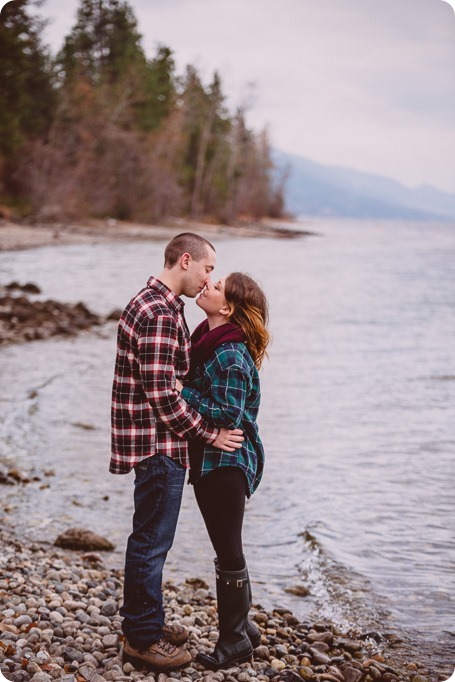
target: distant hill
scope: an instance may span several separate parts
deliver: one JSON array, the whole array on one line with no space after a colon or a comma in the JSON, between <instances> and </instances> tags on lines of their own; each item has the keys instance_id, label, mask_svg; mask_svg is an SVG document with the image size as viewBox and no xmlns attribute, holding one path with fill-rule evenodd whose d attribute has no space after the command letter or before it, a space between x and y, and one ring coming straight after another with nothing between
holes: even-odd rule
<instances>
[{"instance_id":1,"label":"distant hill","mask_svg":"<svg viewBox=\"0 0 455 682\"><path fill-rule=\"evenodd\" d=\"M286 209L297 216L331 216L369 218L385 218L427 220L455 220L455 194L446 193L427 185L414 189L408 188L396 181L385 177L363 173L346 168L319 164L304 157L290 154L277 150L273 150L273 159L279 170L289 167L289 175L285 189Z\"/></svg>"}]
</instances>

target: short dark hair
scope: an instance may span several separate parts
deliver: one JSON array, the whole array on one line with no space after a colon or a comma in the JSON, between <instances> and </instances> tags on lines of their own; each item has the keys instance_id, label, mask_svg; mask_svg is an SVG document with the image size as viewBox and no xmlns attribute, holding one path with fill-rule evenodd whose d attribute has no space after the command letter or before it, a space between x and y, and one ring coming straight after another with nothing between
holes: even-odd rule
<instances>
[{"instance_id":1,"label":"short dark hair","mask_svg":"<svg viewBox=\"0 0 455 682\"><path fill-rule=\"evenodd\" d=\"M171 269L177 262L180 257L185 253L189 253L193 260L199 261L207 255L207 248L211 249L215 252L214 246L205 238L197 234L196 233L182 233L174 237L167 245L164 254L164 266Z\"/></svg>"}]
</instances>

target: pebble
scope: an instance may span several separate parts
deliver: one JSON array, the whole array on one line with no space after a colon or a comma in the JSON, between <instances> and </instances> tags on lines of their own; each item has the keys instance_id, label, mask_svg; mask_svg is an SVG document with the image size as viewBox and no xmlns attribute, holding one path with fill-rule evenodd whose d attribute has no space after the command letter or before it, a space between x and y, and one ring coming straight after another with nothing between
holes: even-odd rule
<instances>
[{"instance_id":1,"label":"pebble","mask_svg":"<svg viewBox=\"0 0 455 682\"><path fill-rule=\"evenodd\" d=\"M393 669L387 664L377 642L356 640L352 633L340 633L329 623L302 624L286 609L275 609L271 614L256 606L250 615L261 631L262 640L251 661L217 672L208 671L194 661L188 668L168 673L137 672L130 663L122 664L120 649L122 640L121 621L118 611L122 596L122 570L105 568L101 561L91 562L71 550L26 545L22 540L19 549L12 532L4 528L0 532L0 668L12 682L137 682L167 682L174 679L183 682L290 682L305 680L312 682L358 682L362 680L386 682L426 682L429 678L415 674L415 667ZM195 578L182 585L166 583L162 592L168 620L184 623L190 630L189 648L194 655L198 650L211 649L218 636L216 603L203 581Z\"/></svg>"},{"instance_id":2,"label":"pebble","mask_svg":"<svg viewBox=\"0 0 455 682\"><path fill-rule=\"evenodd\" d=\"M286 666L285 662L279 659L273 658L270 661L270 663L271 667L279 671L283 670L287 667Z\"/></svg>"}]
</instances>

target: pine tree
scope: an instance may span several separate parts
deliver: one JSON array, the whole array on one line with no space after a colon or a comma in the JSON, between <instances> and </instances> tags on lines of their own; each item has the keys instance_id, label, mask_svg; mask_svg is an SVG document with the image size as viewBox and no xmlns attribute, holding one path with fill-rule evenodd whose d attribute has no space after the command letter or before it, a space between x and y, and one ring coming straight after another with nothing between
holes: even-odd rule
<instances>
[{"instance_id":1,"label":"pine tree","mask_svg":"<svg viewBox=\"0 0 455 682\"><path fill-rule=\"evenodd\" d=\"M70 34L66 37L64 45L57 57L57 62L60 68L61 78L67 83L78 78L82 78L93 86L105 84L113 85L132 68L145 63L145 58L140 43L141 37L137 30L137 22L128 4L119 0L82 0L77 13L77 21Z\"/></svg>"},{"instance_id":2,"label":"pine tree","mask_svg":"<svg viewBox=\"0 0 455 682\"><path fill-rule=\"evenodd\" d=\"M189 65L183 79L176 78L173 54L170 48L159 44L154 58L145 57L133 12L125 0L81 0L76 22L57 57L53 71L47 54L40 42L42 26L36 18L31 18L27 8L34 0L16 0L8 5L15 11L1 15L0 34L0 180L11 191L13 176L23 196L38 216L44 218L83 218L89 216L106 216L155 222L171 214L232 223L241 215L260 218L270 212L279 213L282 208L282 188L273 186L269 143L265 134L256 135L247 127L243 110L232 117L225 107L221 80L216 71L208 87L203 84L196 69Z\"/></svg>"},{"instance_id":3,"label":"pine tree","mask_svg":"<svg viewBox=\"0 0 455 682\"><path fill-rule=\"evenodd\" d=\"M136 105L138 116L138 124L144 130L152 130L158 127L165 118L171 113L175 106L176 92L174 71L175 65L172 52L166 45L159 45L155 58L147 61L141 93Z\"/></svg>"},{"instance_id":4,"label":"pine tree","mask_svg":"<svg viewBox=\"0 0 455 682\"><path fill-rule=\"evenodd\" d=\"M35 138L45 133L51 122L56 104L56 95L53 85L53 76L49 56L42 44L40 36L44 24L30 14L30 0L16 0L6 4L0 15L0 155L8 159L13 155L28 138Z\"/></svg>"}]
</instances>

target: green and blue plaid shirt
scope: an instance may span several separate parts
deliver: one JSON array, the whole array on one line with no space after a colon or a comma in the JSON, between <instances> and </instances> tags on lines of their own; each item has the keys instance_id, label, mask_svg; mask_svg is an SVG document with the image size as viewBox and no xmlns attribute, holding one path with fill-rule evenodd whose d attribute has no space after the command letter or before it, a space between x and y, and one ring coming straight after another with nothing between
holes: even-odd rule
<instances>
[{"instance_id":1,"label":"green and blue plaid shirt","mask_svg":"<svg viewBox=\"0 0 455 682\"><path fill-rule=\"evenodd\" d=\"M185 379L185 386L182 391L182 398L210 424L221 427L242 429L244 438L241 448L232 453L224 452L204 442L194 440L190 445L190 459L193 481L220 466L235 466L241 468L246 476L250 495L255 491L261 479L264 465L264 452L256 421L260 402L260 387L258 371L244 343L240 342L226 342L215 349L212 355L205 363L195 367L192 374Z\"/></svg>"}]
</instances>

